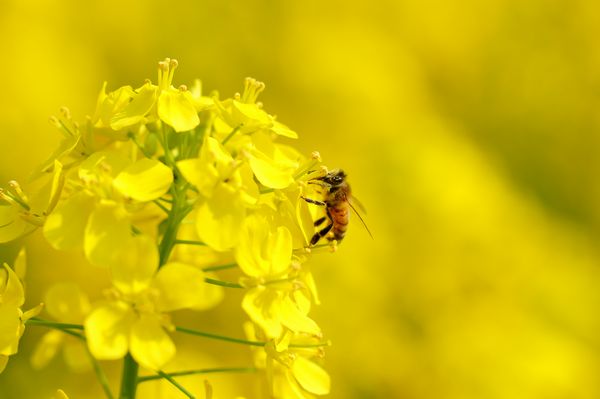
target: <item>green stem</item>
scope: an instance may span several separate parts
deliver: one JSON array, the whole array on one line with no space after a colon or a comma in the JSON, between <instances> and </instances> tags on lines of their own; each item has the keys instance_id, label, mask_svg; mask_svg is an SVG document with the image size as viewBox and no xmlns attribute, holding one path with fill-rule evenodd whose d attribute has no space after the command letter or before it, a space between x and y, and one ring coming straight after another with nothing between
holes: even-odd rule
<instances>
[{"instance_id":1,"label":"green stem","mask_svg":"<svg viewBox=\"0 0 600 399\"><path fill-rule=\"evenodd\" d=\"M76 337L82 341L89 359L92 365L99 382L104 390L105 394L108 399L113 399L114 397L110 389L107 377L106 376L97 360L93 356L85 342L86 341L85 336L77 332L69 330L74 329L82 330L83 326L76 324L72 324L48 321L37 318L33 318L26 321L27 325L33 325L42 326L55 329L72 336Z\"/></svg>"},{"instance_id":2,"label":"green stem","mask_svg":"<svg viewBox=\"0 0 600 399\"><path fill-rule=\"evenodd\" d=\"M226 287L229 288L234 288L241 289L245 288L245 287L237 283L225 281L218 280L210 278L205 278L204 281L209 284Z\"/></svg>"},{"instance_id":3,"label":"green stem","mask_svg":"<svg viewBox=\"0 0 600 399\"><path fill-rule=\"evenodd\" d=\"M141 144L136 136L133 132L129 132L127 135L129 139L133 140L132 141L137 147L146 157L150 157L143 145Z\"/></svg>"},{"instance_id":4,"label":"green stem","mask_svg":"<svg viewBox=\"0 0 600 399\"><path fill-rule=\"evenodd\" d=\"M123 368L121 382L121 389L119 399L135 399L136 395L137 383L137 375L139 366L133 358L129 352L125 357L123 363Z\"/></svg>"},{"instance_id":5,"label":"green stem","mask_svg":"<svg viewBox=\"0 0 600 399\"><path fill-rule=\"evenodd\" d=\"M257 371L257 369L253 367L233 367L229 368L225 367L223 368L213 368L192 370L188 370L170 373L164 373L167 375L173 377L185 376L202 374L221 373L231 372L232 373L252 373ZM138 378L138 384L143 382L155 380L165 378L161 375L155 375L151 376L144 376Z\"/></svg>"},{"instance_id":6,"label":"green stem","mask_svg":"<svg viewBox=\"0 0 600 399\"><path fill-rule=\"evenodd\" d=\"M176 327L176 331L187 334L218 340L240 344L248 345L253 346L263 346L267 343L260 341L252 341L224 336L219 335L182 327Z\"/></svg>"},{"instance_id":7,"label":"green stem","mask_svg":"<svg viewBox=\"0 0 600 399\"><path fill-rule=\"evenodd\" d=\"M208 272L222 270L233 268L238 266L237 263L233 263L229 264L215 266L212 266L206 267L202 269L203 271Z\"/></svg>"},{"instance_id":8,"label":"green stem","mask_svg":"<svg viewBox=\"0 0 600 399\"><path fill-rule=\"evenodd\" d=\"M168 260L176 240L176 238L180 223L191 209L185 205L185 199L187 186L177 169L173 155L169 149L168 134L163 125L162 134L162 143L165 156L165 162L173 171L175 177L174 182L171 188L172 198L172 203L168 213L165 231L159 245L159 267L163 266ZM137 377L139 366L129 352L123 360L123 367L121 383L121 389L119 399L136 399ZM159 206L160 202L154 202Z\"/></svg>"},{"instance_id":9,"label":"green stem","mask_svg":"<svg viewBox=\"0 0 600 399\"><path fill-rule=\"evenodd\" d=\"M153 200L153 203L158 206L161 210L168 214L169 214L169 209L162 204L157 200Z\"/></svg>"},{"instance_id":10,"label":"green stem","mask_svg":"<svg viewBox=\"0 0 600 399\"><path fill-rule=\"evenodd\" d=\"M158 375L160 376L171 383L174 387L178 389L186 396L190 399L196 399L196 398L191 392L186 389L172 377L168 374L164 372L159 370L160 371L157 371Z\"/></svg>"},{"instance_id":11,"label":"green stem","mask_svg":"<svg viewBox=\"0 0 600 399\"><path fill-rule=\"evenodd\" d=\"M181 327L176 326L175 330L182 333L223 341L251 346L255 346L264 347L267 342L261 341L252 341L230 337L220 335L197 330ZM313 348L331 346L331 341L326 341L313 344L290 344L289 347L292 348Z\"/></svg>"},{"instance_id":12,"label":"green stem","mask_svg":"<svg viewBox=\"0 0 600 399\"><path fill-rule=\"evenodd\" d=\"M26 322L26 324L31 325L35 325L42 326L58 330L68 335L70 335L79 339L85 340L84 335L78 332L72 331L67 328L69 327L63 327L60 325L64 323L58 323L48 322L41 320L35 320L31 319Z\"/></svg>"},{"instance_id":13,"label":"green stem","mask_svg":"<svg viewBox=\"0 0 600 399\"><path fill-rule=\"evenodd\" d=\"M35 317L27 320L26 324L35 325L39 325L57 329L61 330L66 329L71 329L82 330L84 329L83 325L57 322L49 321Z\"/></svg>"},{"instance_id":14,"label":"green stem","mask_svg":"<svg viewBox=\"0 0 600 399\"><path fill-rule=\"evenodd\" d=\"M315 348L331 346L331 341L327 340L329 341L320 342L313 344L289 344L288 347L291 348Z\"/></svg>"},{"instance_id":15,"label":"green stem","mask_svg":"<svg viewBox=\"0 0 600 399\"><path fill-rule=\"evenodd\" d=\"M188 391L173 378L168 374L161 371L157 371L158 375L163 378L167 380L174 386L190 399L195 399L195 396Z\"/></svg>"},{"instance_id":16,"label":"green stem","mask_svg":"<svg viewBox=\"0 0 600 399\"><path fill-rule=\"evenodd\" d=\"M221 144L224 145L236 134L243 125L244 124L240 124L231 131L228 136L225 137Z\"/></svg>"},{"instance_id":17,"label":"green stem","mask_svg":"<svg viewBox=\"0 0 600 399\"><path fill-rule=\"evenodd\" d=\"M99 363L92 354L86 344L86 352L90 361L91 362L98 380L100 383L108 399L113 399L114 397L110 389L108 380Z\"/></svg>"},{"instance_id":18,"label":"green stem","mask_svg":"<svg viewBox=\"0 0 600 399\"><path fill-rule=\"evenodd\" d=\"M183 244L201 246L206 246L207 244L203 242L199 241L191 240L186 240L176 239L175 242L175 244Z\"/></svg>"}]
</instances>

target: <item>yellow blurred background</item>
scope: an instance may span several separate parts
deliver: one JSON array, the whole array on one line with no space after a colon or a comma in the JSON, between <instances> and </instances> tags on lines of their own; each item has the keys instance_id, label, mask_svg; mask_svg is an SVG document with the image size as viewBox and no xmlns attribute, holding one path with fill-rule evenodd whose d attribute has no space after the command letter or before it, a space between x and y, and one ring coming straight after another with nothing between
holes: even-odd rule
<instances>
[{"instance_id":1,"label":"yellow blurred background","mask_svg":"<svg viewBox=\"0 0 600 399\"><path fill-rule=\"evenodd\" d=\"M155 63L167 56L180 60L174 83L189 83L198 76L207 90L217 89L226 97L241 89L246 75L265 81L268 88L261 97L266 109L301 134L295 146L306 153L318 149L327 165L346 169L355 194L367 206L366 220L375 237L373 241L355 219L338 253L316 255L312 262L323 303L313 314L333 344L324 363L333 380L331 398L472 399L572 399L600 397L600 252L600 134L600 3L592 0L509 0L259 1L85 1L35 1L3 0L0 4L0 82L0 181L25 178L55 147L60 135L46 120L66 104L78 120L93 112L101 81L108 80L110 90L125 84L142 85L144 77L155 79ZM61 387L74 398L102 397L93 373L70 375L62 359L55 359L47 370L33 371L28 358L43 329L29 326L19 351L0 378L0 398L48 398ZM54 253L37 233L27 240L29 305L39 303L47 286L68 279L82 284L94 299L100 298L104 280L75 253ZM187 367L251 364L250 350L228 344L177 337L183 348L177 364ZM208 330L242 337L240 295L230 292L224 304L200 317L181 313L180 319ZM232 398L240 392L255 399L254 376L209 376L218 398ZM105 362L104 366L116 391L121 362ZM142 392L144 398L181 397L177 392L158 394L149 382ZM18 245L1 247L0 260L12 262ZM182 384L201 390L201 376L181 380Z\"/></svg>"}]
</instances>

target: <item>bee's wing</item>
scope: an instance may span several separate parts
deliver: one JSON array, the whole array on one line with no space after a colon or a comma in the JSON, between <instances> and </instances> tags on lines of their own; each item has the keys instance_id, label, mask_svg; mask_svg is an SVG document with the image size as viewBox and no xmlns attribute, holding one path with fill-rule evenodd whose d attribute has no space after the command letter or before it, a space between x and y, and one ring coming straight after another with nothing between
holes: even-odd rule
<instances>
[{"instance_id":1,"label":"bee's wing","mask_svg":"<svg viewBox=\"0 0 600 399\"><path fill-rule=\"evenodd\" d=\"M366 208L363 203L354 196L352 195L350 199L350 201L356 205L360 210L362 213L366 215L367 213ZM356 213L356 210L355 211Z\"/></svg>"},{"instance_id":2,"label":"bee's wing","mask_svg":"<svg viewBox=\"0 0 600 399\"><path fill-rule=\"evenodd\" d=\"M374 239L372 234L369 229L367 225L360 214L354 207L351 202L348 202L348 203L350 207L358 217L365 228L369 234L372 239Z\"/></svg>"}]
</instances>

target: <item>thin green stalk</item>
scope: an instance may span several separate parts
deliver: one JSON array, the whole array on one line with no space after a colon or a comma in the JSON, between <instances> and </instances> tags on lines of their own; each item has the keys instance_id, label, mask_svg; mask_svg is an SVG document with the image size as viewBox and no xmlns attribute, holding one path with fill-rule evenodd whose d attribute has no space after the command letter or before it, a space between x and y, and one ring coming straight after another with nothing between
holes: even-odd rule
<instances>
[{"instance_id":1,"label":"thin green stalk","mask_svg":"<svg viewBox=\"0 0 600 399\"><path fill-rule=\"evenodd\" d=\"M99 363L92 354L86 344L86 352L90 361L91 362L98 380L100 383L108 399L113 399L114 397L110 389L108 380Z\"/></svg>"},{"instance_id":2,"label":"thin green stalk","mask_svg":"<svg viewBox=\"0 0 600 399\"><path fill-rule=\"evenodd\" d=\"M63 323L48 321L37 318L32 318L27 321L27 324L41 326L56 329L66 334L76 337L82 341L89 359L92 365L99 382L100 383L105 394L108 399L113 399L114 397L109 386L108 380L100 365L91 353L85 341L86 341L85 336L77 332L69 330L74 329L82 330L83 326L76 324Z\"/></svg>"},{"instance_id":3,"label":"thin green stalk","mask_svg":"<svg viewBox=\"0 0 600 399\"><path fill-rule=\"evenodd\" d=\"M186 240L176 239L175 242L175 244L182 244L200 246L206 246L207 244L203 242L199 241L191 240Z\"/></svg>"},{"instance_id":4,"label":"thin green stalk","mask_svg":"<svg viewBox=\"0 0 600 399\"><path fill-rule=\"evenodd\" d=\"M139 367L137 363L133 358L128 352L124 359L123 364L123 368L121 382L121 389L119 399L135 399L136 395L137 383L137 375Z\"/></svg>"},{"instance_id":5,"label":"thin green stalk","mask_svg":"<svg viewBox=\"0 0 600 399\"><path fill-rule=\"evenodd\" d=\"M173 378L168 374L161 371L157 371L158 375L167 380L174 386L190 399L195 399L195 396L186 389Z\"/></svg>"},{"instance_id":6,"label":"thin green stalk","mask_svg":"<svg viewBox=\"0 0 600 399\"><path fill-rule=\"evenodd\" d=\"M232 263L228 264L215 266L211 266L203 268L202 270L206 272L216 271L228 269L233 268L238 266L237 263Z\"/></svg>"},{"instance_id":7,"label":"thin green stalk","mask_svg":"<svg viewBox=\"0 0 600 399\"><path fill-rule=\"evenodd\" d=\"M176 331L187 334L192 335L218 340L234 343L252 346L258 346L262 347L266 345L266 342L262 341L253 341L247 340L224 336L216 334L206 332L183 327L175 326ZM331 345L331 341L326 341L313 344L290 344L289 347L292 348L313 348L329 346Z\"/></svg>"},{"instance_id":8,"label":"thin green stalk","mask_svg":"<svg viewBox=\"0 0 600 399\"><path fill-rule=\"evenodd\" d=\"M221 144L224 145L238 132L243 125L244 124L240 124L231 131L228 136L225 137Z\"/></svg>"},{"instance_id":9,"label":"thin green stalk","mask_svg":"<svg viewBox=\"0 0 600 399\"><path fill-rule=\"evenodd\" d=\"M327 340L329 341L320 342L313 344L289 344L288 347L291 348L315 348L331 346L331 341Z\"/></svg>"},{"instance_id":10,"label":"thin green stalk","mask_svg":"<svg viewBox=\"0 0 600 399\"><path fill-rule=\"evenodd\" d=\"M263 346L267 343L260 341L252 341L224 336L216 334L209 333L197 330L181 327L176 327L176 331L187 334L218 340L234 343L247 345L254 346Z\"/></svg>"},{"instance_id":11,"label":"thin green stalk","mask_svg":"<svg viewBox=\"0 0 600 399\"><path fill-rule=\"evenodd\" d=\"M231 288L241 289L246 288L240 284L232 282L218 280L210 278L205 278L204 281L209 284Z\"/></svg>"},{"instance_id":12,"label":"thin green stalk","mask_svg":"<svg viewBox=\"0 0 600 399\"><path fill-rule=\"evenodd\" d=\"M167 375L173 377L185 376L202 374L221 373L225 373L229 372L234 373L252 373L257 371L257 369L253 367L224 367L222 368L213 368L181 371L170 373L164 373ZM155 380L165 378L161 375L155 375L151 376L144 376L138 378L138 384L143 382Z\"/></svg>"},{"instance_id":13,"label":"thin green stalk","mask_svg":"<svg viewBox=\"0 0 600 399\"><path fill-rule=\"evenodd\" d=\"M162 204L157 200L153 200L153 204L154 203L162 210L166 213L169 214L169 209Z\"/></svg>"},{"instance_id":14,"label":"thin green stalk","mask_svg":"<svg viewBox=\"0 0 600 399\"><path fill-rule=\"evenodd\" d=\"M66 329L71 329L82 330L84 329L83 325L77 324L65 323L50 321L35 317L30 319L25 323L32 325L39 325L59 329L61 330Z\"/></svg>"},{"instance_id":15,"label":"thin green stalk","mask_svg":"<svg viewBox=\"0 0 600 399\"><path fill-rule=\"evenodd\" d=\"M68 335L74 336L79 339L85 340L84 335L78 332L72 331L66 327L61 326L62 323L47 322L43 320L35 319L31 319L26 322L27 325L33 325L42 326L58 330Z\"/></svg>"},{"instance_id":16,"label":"thin green stalk","mask_svg":"<svg viewBox=\"0 0 600 399\"><path fill-rule=\"evenodd\" d=\"M150 157L150 156L144 146L144 145L141 144L136 136L133 132L129 132L127 136L128 136L137 147L146 157Z\"/></svg>"}]
</instances>

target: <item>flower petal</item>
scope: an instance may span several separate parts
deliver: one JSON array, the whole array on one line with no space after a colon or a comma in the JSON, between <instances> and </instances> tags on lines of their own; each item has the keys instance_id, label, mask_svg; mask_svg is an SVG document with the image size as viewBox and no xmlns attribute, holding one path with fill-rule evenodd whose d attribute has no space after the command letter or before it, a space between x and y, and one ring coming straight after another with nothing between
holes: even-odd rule
<instances>
[{"instance_id":1,"label":"flower petal","mask_svg":"<svg viewBox=\"0 0 600 399\"><path fill-rule=\"evenodd\" d=\"M84 249L87 259L94 265L103 267L107 267L118 264L131 248L133 243L131 233L131 228L125 210L116 204L110 203L100 203L92 213L90 217L85 230L84 245Z\"/></svg>"},{"instance_id":2,"label":"flower petal","mask_svg":"<svg viewBox=\"0 0 600 399\"><path fill-rule=\"evenodd\" d=\"M268 272L273 275L277 275L286 271L290 265L292 254L292 237L290 232L285 226L279 226L275 233L270 234L268 243L270 252L272 257L271 260L271 268Z\"/></svg>"},{"instance_id":3,"label":"flower petal","mask_svg":"<svg viewBox=\"0 0 600 399\"><path fill-rule=\"evenodd\" d=\"M39 370L47 366L50 361L54 358L62 343L65 337L63 333L57 330L51 330L42 336L41 340L37 344L30 360L31 364L34 369Z\"/></svg>"},{"instance_id":4,"label":"flower petal","mask_svg":"<svg viewBox=\"0 0 600 399\"><path fill-rule=\"evenodd\" d=\"M244 103L233 99L232 104L231 115L232 119L231 122L233 122L235 126L242 125L241 131L246 134L254 132L262 128L266 128L272 126L272 119L264 110L260 109L256 103Z\"/></svg>"},{"instance_id":5,"label":"flower petal","mask_svg":"<svg viewBox=\"0 0 600 399\"><path fill-rule=\"evenodd\" d=\"M169 336L164 330L158 317L154 315L141 315L139 319L135 322L131 331L131 335L130 339L131 345L130 350L133 357L141 366L153 370L160 370L175 355L176 349L174 344Z\"/></svg>"},{"instance_id":6,"label":"flower petal","mask_svg":"<svg viewBox=\"0 0 600 399\"><path fill-rule=\"evenodd\" d=\"M21 335L22 331L22 323L20 319L22 313L18 307L10 304L0 304L0 355L11 355L16 353L16 346Z\"/></svg>"},{"instance_id":7,"label":"flower petal","mask_svg":"<svg viewBox=\"0 0 600 399\"><path fill-rule=\"evenodd\" d=\"M0 373L2 373L6 367L8 360L8 356L2 355L0 355Z\"/></svg>"},{"instance_id":8,"label":"flower petal","mask_svg":"<svg viewBox=\"0 0 600 399\"><path fill-rule=\"evenodd\" d=\"M205 273L201 270L195 267L181 263L172 262L165 265L160 269L153 282L153 286L159 290L159 310L165 312L187 308L192 308L197 310L210 308L220 302L223 296L223 288L204 283Z\"/></svg>"},{"instance_id":9,"label":"flower petal","mask_svg":"<svg viewBox=\"0 0 600 399\"><path fill-rule=\"evenodd\" d=\"M83 240L85 228L90 214L93 209L95 201L93 197L83 192L74 194L52 212L47 218L43 228L44 236L55 249L62 250L74 249L83 246Z\"/></svg>"},{"instance_id":10,"label":"flower petal","mask_svg":"<svg viewBox=\"0 0 600 399\"><path fill-rule=\"evenodd\" d=\"M298 356L292 365L292 371L294 376L300 385L308 392L318 395L327 395L330 391L330 378L327 372L317 364L301 356Z\"/></svg>"},{"instance_id":11,"label":"flower petal","mask_svg":"<svg viewBox=\"0 0 600 399\"><path fill-rule=\"evenodd\" d=\"M123 357L127 353L129 346L129 336L135 317L134 313L127 304L120 302L111 302L99 307L91 313L85 321L84 326L89 349L95 358L100 359L118 359Z\"/></svg>"},{"instance_id":12,"label":"flower petal","mask_svg":"<svg viewBox=\"0 0 600 399\"><path fill-rule=\"evenodd\" d=\"M184 176L190 183L194 184L205 197L211 197L219 179L225 179L230 177L235 168L235 163L232 157L221 144L215 139L211 137L206 137L204 141L198 158L194 159L185 160L178 162L178 166Z\"/></svg>"},{"instance_id":13,"label":"flower petal","mask_svg":"<svg viewBox=\"0 0 600 399\"><path fill-rule=\"evenodd\" d=\"M112 118L126 107L130 103L131 98L135 96L135 92L131 86L122 86L116 90L102 96L102 90L98 102L98 106L94 118L96 127L106 127L110 126ZM103 90L105 93L106 86L105 84Z\"/></svg>"},{"instance_id":14,"label":"flower petal","mask_svg":"<svg viewBox=\"0 0 600 399\"><path fill-rule=\"evenodd\" d=\"M65 392L62 389L58 389L55 394L54 397L54 399L69 399Z\"/></svg>"},{"instance_id":15,"label":"flower petal","mask_svg":"<svg viewBox=\"0 0 600 399\"><path fill-rule=\"evenodd\" d=\"M137 90L137 93L125 108L121 111L114 115L111 119L110 125L112 129L117 130L133 125L144 120L144 116L149 113L156 101L157 87L149 83L147 83Z\"/></svg>"},{"instance_id":16,"label":"flower petal","mask_svg":"<svg viewBox=\"0 0 600 399\"><path fill-rule=\"evenodd\" d=\"M54 160L54 172L51 185L50 186L50 191L48 199L48 203L44 214L49 214L53 211L57 204L60 198L64 184L65 180L65 176L63 172L63 166L58 160Z\"/></svg>"},{"instance_id":17,"label":"flower petal","mask_svg":"<svg viewBox=\"0 0 600 399\"><path fill-rule=\"evenodd\" d=\"M156 160L144 158L137 161L133 164L125 168L116 178L113 182L114 187L125 196L142 202L151 201L160 197L167 192L173 181L173 174L170 168Z\"/></svg>"},{"instance_id":18,"label":"flower petal","mask_svg":"<svg viewBox=\"0 0 600 399\"><path fill-rule=\"evenodd\" d=\"M92 366L89 359L86 348L84 343L79 340L73 339L66 339L63 348L63 357L68 367L75 372L85 372L90 370Z\"/></svg>"},{"instance_id":19,"label":"flower petal","mask_svg":"<svg viewBox=\"0 0 600 399\"><path fill-rule=\"evenodd\" d=\"M296 167L288 167L276 164L274 160L267 157L264 153L254 150L249 153L249 163L256 177L260 183L267 187L278 189L282 189L287 187L294 182L292 174Z\"/></svg>"},{"instance_id":20,"label":"flower petal","mask_svg":"<svg viewBox=\"0 0 600 399\"><path fill-rule=\"evenodd\" d=\"M320 329L316 323L300 310L299 306L287 295L286 295L281 302L279 308L279 316L282 324L294 332L313 334L315 335L320 334Z\"/></svg>"},{"instance_id":21,"label":"flower petal","mask_svg":"<svg viewBox=\"0 0 600 399\"><path fill-rule=\"evenodd\" d=\"M26 274L27 264L27 257L25 249L25 247L23 247L19 252L16 259L15 259L13 267L14 267L14 271L18 278L22 281L24 280Z\"/></svg>"},{"instance_id":22,"label":"flower petal","mask_svg":"<svg viewBox=\"0 0 600 399\"><path fill-rule=\"evenodd\" d=\"M265 186L277 189L282 189L287 187L294 182L293 175L299 165L297 160L289 157L284 147L280 147L273 143L268 135L260 132L252 135L252 141L253 145L248 153L249 164L258 181Z\"/></svg>"},{"instance_id":23,"label":"flower petal","mask_svg":"<svg viewBox=\"0 0 600 399\"><path fill-rule=\"evenodd\" d=\"M112 280L115 287L125 294L135 294L147 289L158 267L159 261L159 256L157 247L152 238L144 235L140 235L132 238L132 247L129 249L128 256L124 257L122 261L117 264L112 265L111 269L112 275Z\"/></svg>"},{"instance_id":24,"label":"flower petal","mask_svg":"<svg viewBox=\"0 0 600 399\"><path fill-rule=\"evenodd\" d=\"M281 136L296 139L298 138L298 134L294 131L293 131L288 127L280 122L274 121L273 126L271 129L272 131Z\"/></svg>"},{"instance_id":25,"label":"flower petal","mask_svg":"<svg viewBox=\"0 0 600 399\"><path fill-rule=\"evenodd\" d=\"M55 319L62 322L71 323L81 323L90 311L90 304L86 295L82 292L77 284L66 282L54 284L48 291L45 296L45 305L48 313Z\"/></svg>"},{"instance_id":26,"label":"flower petal","mask_svg":"<svg viewBox=\"0 0 600 399\"><path fill-rule=\"evenodd\" d=\"M268 273L269 266L268 261L263 258L263 253L262 249L263 245L268 240L268 226L265 219L256 214L252 214L245 219L241 232L239 242L235 249L235 258L242 271L246 274L253 277L261 277Z\"/></svg>"},{"instance_id":27,"label":"flower petal","mask_svg":"<svg viewBox=\"0 0 600 399\"><path fill-rule=\"evenodd\" d=\"M195 108L191 92L172 89L162 91L158 100L158 114L160 119L171 126L177 132L189 131L195 128L200 123L199 118Z\"/></svg>"},{"instance_id":28,"label":"flower petal","mask_svg":"<svg viewBox=\"0 0 600 399\"><path fill-rule=\"evenodd\" d=\"M247 292L242 301L242 307L252 321L259 325L264 331L269 338L279 338L283 330L280 318L280 314L279 310L282 294L276 290L270 289L263 287L257 287Z\"/></svg>"},{"instance_id":29,"label":"flower petal","mask_svg":"<svg viewBox=\"0 0 600 399\"><path fill-rule=\"evenodd\" d=\"M215 190L213 197L206 201L198 208L196 220L196 224L198 236L207 244L214 249L218 251L226 251L233 247L238 241L240 229L243 223L245 215L245 209L238 193L233 191L225 184L219 184Z\"/></svg>"},{"instance_id":30,"label":"flower petal","mask_svg":"<svg viewBox=\"0 0 600 399\"><path fill-rule=\"evenodd\" d=\"M241 232L240 240L235 252L236 260L243 272L250 276L257 277L274 276L281 275L289 268L292 254L292 237L290 232L285 226L279 226L276 230L272 230L266 217L260 215L255 213L247 217Z\"/></svg>"},{"instance_id":31,"label":"flower petal","mask_svg":"<svg viewBox=\"0 0 600 399\"><path fill-rule=\"evenodd\" d=\"M17 206L9 205L0 205L0 243L5 243L13 240L21 236L24 232L28 224L19 216L20 210Z\"/></svg>"},{"instance_id":32,"label":"flower petal","mask_svg":"<svg viewBox=\"0 0 600 399\"><path fill-rule=\"evenodd\" d=\"M23 285L14 271L5 263L3 264L4 270L0 269L0 295L1 301L0 303L17 307L21 307L24 303L25 299Z\"/></svg>"}]
</instances>

